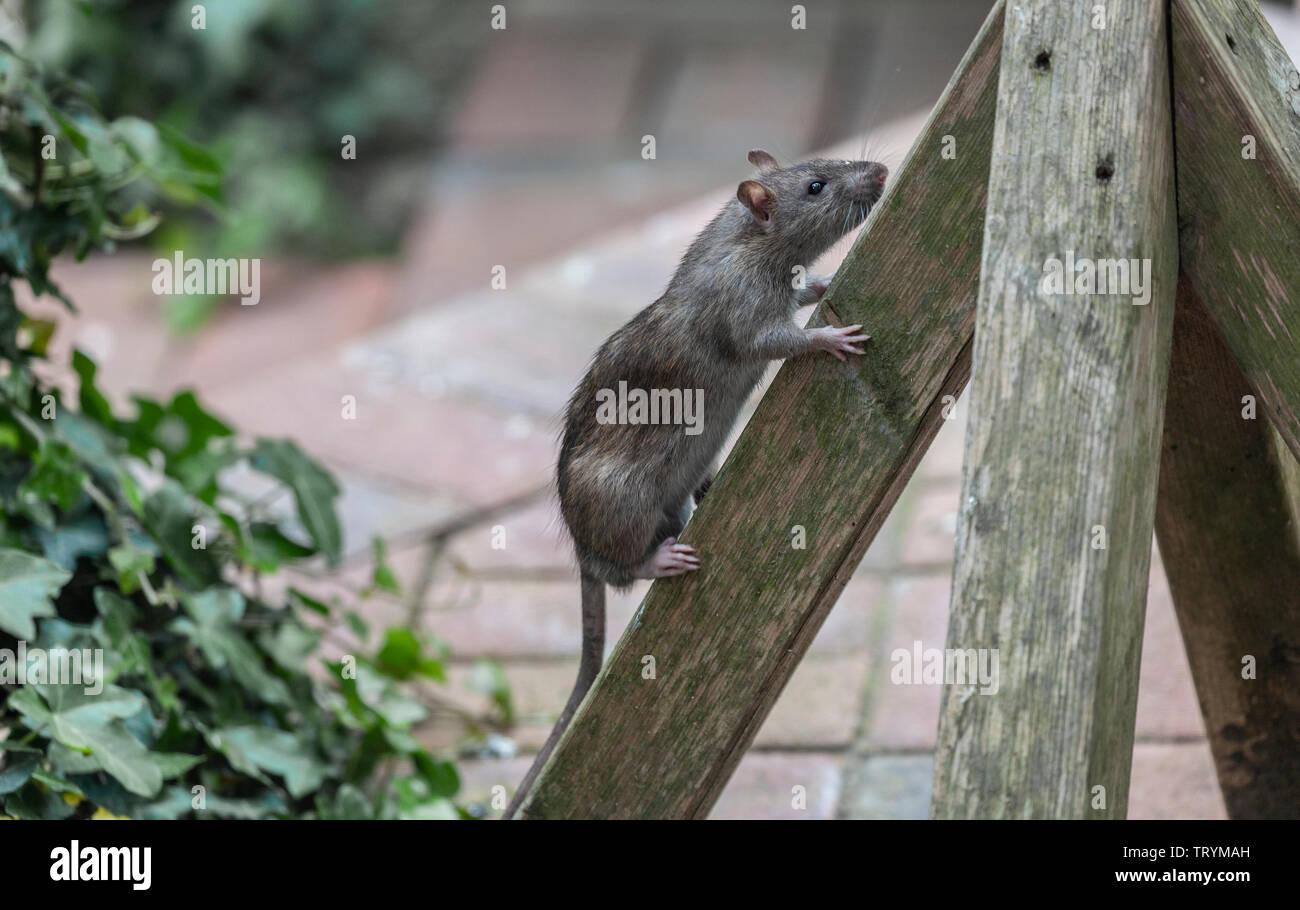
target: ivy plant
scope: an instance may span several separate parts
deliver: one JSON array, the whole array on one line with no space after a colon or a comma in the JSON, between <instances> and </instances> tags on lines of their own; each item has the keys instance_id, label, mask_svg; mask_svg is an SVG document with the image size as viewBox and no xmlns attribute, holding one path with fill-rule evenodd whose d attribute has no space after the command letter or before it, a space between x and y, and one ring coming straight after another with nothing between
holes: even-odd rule
<instances>
[{"instance_id":1,"label":"ivy plant","mask_svg":"<svg viewBox=\"0 0 1300 910\"><path fill-rule=\"evenodd\" d=\"M290 585L275 599L260 594L267 575L303 563L338 565L344 543L334 504L340 490L329 472L288 439L245 439L186 390L165 401L137 395L123 414L96 385L96 363L79 350L66 365L76 382L54 384L47 354L55 323L27 317L14 298L19 283L73 307L50 277L51 262L62 255L78 258L152 229L159 216L140 204L139 184L179 201L221 198L219 162L180 136L133 117L102 120L77 84L45 73L0 44L0 815L15 818L347 817L456 818L477 814L457 801L460 784L455 764L423 747L413 732L441 703L427 689L445 683L447 652L437 641L401 626L375 633L341 601L326 602ZM275 513L228 482L240 472L262 475L293 502L292 513ZM378 545L373 590L392 594L398 584ZM497 714L507 713L510 701L503 690L492 693ZM326 643L346 619L354 639ZM53 676L60 659L62 671L78 670L79 685Z\"/></svg>"}]
</instances>

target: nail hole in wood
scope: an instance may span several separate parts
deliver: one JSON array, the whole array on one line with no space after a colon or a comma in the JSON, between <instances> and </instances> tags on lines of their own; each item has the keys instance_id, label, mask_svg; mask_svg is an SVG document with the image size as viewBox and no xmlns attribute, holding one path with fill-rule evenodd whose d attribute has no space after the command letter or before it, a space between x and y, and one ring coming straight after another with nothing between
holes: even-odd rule
<instances>
[{"instance_id":1,"label":"nail hole in wood","mask_svg":"<svg viewBox=\"0 0 1300 910\"><path fill-rule=\"evenodd\" d=\"M1102 182L1108 182L1114 175L1114 164L1113 155L1107 155L1098 162L1095 172L1096 178Z\"/></svg>"},{"instance_id":2,"label":"nail hole in wood","mask_svg":"<svg viewBox=\"0 0 1300 910\"><path fill-rule=\"evenodd\" d=\"M1050 71L1051 55L1049 51L1044 50L1037 55L1034 61L1034 69L1040 73L1046 73Z\"/></svg>"}]
</instances>

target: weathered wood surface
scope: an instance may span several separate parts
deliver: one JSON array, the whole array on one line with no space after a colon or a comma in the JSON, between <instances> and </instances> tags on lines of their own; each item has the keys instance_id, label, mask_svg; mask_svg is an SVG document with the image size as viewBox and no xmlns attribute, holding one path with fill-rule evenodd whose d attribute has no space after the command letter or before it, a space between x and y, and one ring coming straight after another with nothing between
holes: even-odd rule
<instances>
[{"instance_id":1,"label":"weathered wood surface","mask_svg":"<svg viewBox=\"0 0 1300 910\"><path fill-rule=\"evenodd\" d=\"M1300 244L1300 74L1254 3L1247 0L1172 0L1170 16L1177 166L1181 265L1215 319L1227 343L1260 396L1273 422L1295 456L1300 457ZM1253 140L1254 158L1243 157Z\"/></svg>"},{"instance_id":2,"label":"weathered wood surface","mask_svg":"<svg viewBox=\"0 0 1300 910\"><path fill-rule=\"evenodd\" d=\"M836 279L819 314L838 324L861 322L873 336L865 356L845 366L828 357L803 358L784 365L682 538L702 551L703 571L655 583L522 807L523 818L702 817L708 813L940 425L946 396L959 394L968 377L1002 20L1000 3L989 18ZM955 137L956 159L942 158L945 136ZM806 549L792 547L796 525L806 529ZM644 657L654 657L655 679L643 678Z\"/></svg>"},{"instance_id":3,"label":"weathered wood surface","mask_svg":"<svg viewBox=\"0 0 1300 910\"><path fill-rule=\"evenodd\" d=\"M1250 420L1247 397L1256 395L1197 294L1185 279L1179 283L1166 406L1156 518L1156 532L1227 809L1232 818L1300 818L1300 630L1300 467L1260 409Z\"/></svg>"},{"instance_id":4,"label":"weathered wood surface","mask_svg":"<svg viewBox=\"0 0 1300 910\"><path fill-rule=\"evenodd\" d=\"M971 686L945 685L937 748L932 814L938 818L1122 818L1126 810L1162 416L1177 268L1165 4L1159 0L1108 3L1106 28L1092 28L1095 5L1022 0L1008 4L990 179L948 647L998 649L1000 688L996 694L977 694ZM1045 262L1073 251L1075 257L1150 259L1150 303L1138 307L1127 294L1057 295L1044 290ZM1106 549L1093 549L1098 527L1104 529Z\"/></svg>"}]
</instances>

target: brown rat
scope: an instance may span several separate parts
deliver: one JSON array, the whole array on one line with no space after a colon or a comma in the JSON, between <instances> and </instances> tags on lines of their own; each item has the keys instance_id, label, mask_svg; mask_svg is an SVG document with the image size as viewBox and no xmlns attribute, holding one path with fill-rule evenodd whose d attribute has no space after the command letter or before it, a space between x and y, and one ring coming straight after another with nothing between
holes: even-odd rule
<instances>
[{"instance_id":1,"label":"brown rat","mask_svg":"<svg viewBox=\"0 0 1300 910\"><path fill-rule=\"evenodd\" d=\"M700 233L684 255L664 294L612 335L600 348L568 404L557 473L561 512L573 540L581 574L583 641L579 676L565 708L504 816L512 817L601 669L604 641L604 585L626 588L636 579L674 576L700 568L696 550L675 540L690 514L690 498L700 501L710 482L713 463L745 402L771 361L822 350L844 361L847 354L862 354L860 325L803 329L792 320L796 308L816 302L825 292L829 278L809 275L801 288L794 287L795 266L805 268L863 220L882 194L888 169L876 162L816 159L781 169L769 153L756 149L747 156L759 175L740 184L736 195ZM672 391L698 396L699 425L689 428L670 422L611 421L601 407L616 389Z\"/></svg>"}]
</instances>

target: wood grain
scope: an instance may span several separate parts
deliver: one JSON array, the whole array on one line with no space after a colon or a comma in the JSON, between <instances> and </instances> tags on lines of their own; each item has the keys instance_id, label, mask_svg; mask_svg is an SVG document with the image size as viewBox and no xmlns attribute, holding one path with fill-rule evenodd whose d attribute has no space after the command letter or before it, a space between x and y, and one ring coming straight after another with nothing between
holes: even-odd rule
<instances>
[{"instance_id":1,"label":"wood grain","mask_svg":"<svg viewBox=\"0 0 1300 910\"><path fill-rule=\"evenodd\" d=\"M1300 467L1261 409L1250 419L1246 399L1257 395L1193 287L1180 279L1172 347L1156 515L1157 536L1228 813L1233 818L1300 818L1300 638Z\"/></svg>"},{"instance_id":2,"label":"wood grain","mask_svg":"<svg viewBox=\"0 0 1300 910\"><path fill-rule=\"evenodd\" d=\"M1300 82L1300 74L1254 3L1241 0L1173 0L1170 10L1181 264L1293 454L1300 458ZM1251 142L1253 138L1254 158L1242 157Z\"/></svg>"},{"instance_id":3,"label":"wood grain","mask_svg":"<svg viewBox=\"0 0 1300 910\"><path fill-rule=\"evenodd\" d=\"M687 818L707 815L940 425L948 396L958 395L968 377L1002 20L1000 3L990 15L913 148L838 274L818 315L835 323L861 322L873 336L865 356L843 365L826 356L788 361L774 381L681 539L700 549L704 568L698 573L655 583L521 808L523 818ZM944 136L955 139L956 158L943 158ZM796 525L806 532L806 549L792 547ZM654 658L655 678L643 677L646 657ZM772 794L785 805L793 797L789 791Z\"/></svg>"},{"instance_id":4,"label":"wood grain","mask_svg":"<svg viewBox=\"0 0 1300 910\"><path fill-rule=\"evenodd\" d=\"M1164 3L1159 0L1108 3L1105 29L1093 27L1094 5L1022 0L1007 5L982 267L948 647L997 649L1001 685L996 694L978 694L971 686L945 685L938 739L932 813L937 818L1123 818L1126 808L1165 384L1177 271L1172 138ZM1077 257L1150 259L1150 303L1135 306L1129 294L1063 295L1043 286L1046 262L1072 252Z\"/></svg>"}]
</instances>

